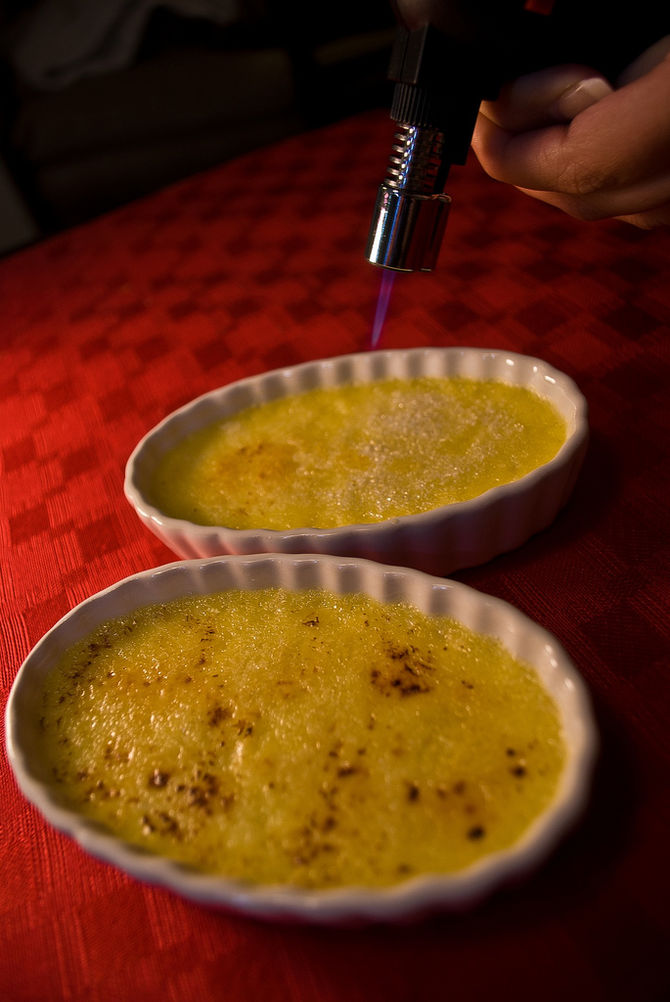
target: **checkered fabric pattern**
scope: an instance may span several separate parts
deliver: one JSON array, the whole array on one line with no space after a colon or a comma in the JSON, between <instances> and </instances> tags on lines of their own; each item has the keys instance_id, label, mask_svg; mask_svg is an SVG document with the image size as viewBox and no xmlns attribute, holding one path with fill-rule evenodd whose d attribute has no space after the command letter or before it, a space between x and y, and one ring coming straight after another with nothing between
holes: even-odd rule
<instances>
[{"instance_id":1,"label":"checkered fabric pattern","mask_svg":"<svg viewBox=\"0 0 670 1002\"><path fill-rule=\"evenodd\" d=\"M501 892L470 914L438 917L408 928L332 930L265 924L199 907L99 863L48 826L18 792L2 749L0 764L0 998L6 1002L110 1002L128 998L149 1002L345 1002L509 999L551 1002L571 996L597 1002L657 1002L669 992L670 878L668 616L670 240L665 232L644 233L616 222L583 224L485 177L475 162L452 172L449 190L455 200L437 273L397 277L381 346L461 345L507 349L540 357L573 376L589 401L592 436L589 453L572 499L553 525L516 551L455 576L516 605L557 636L581 669L593 696L603 745L590 807L581 824L540 871L522 885ZM390 149L392 126L385 114L367 114L248 155L0 261L0 686L4 703L19 665L42 634L79 601L130 574L175 558L142 527L122 495L124 462L141 436L171 410L209 389L264 370L367 348L380 277L362 255L372 207Z\"/></svg>"}]
</instances>

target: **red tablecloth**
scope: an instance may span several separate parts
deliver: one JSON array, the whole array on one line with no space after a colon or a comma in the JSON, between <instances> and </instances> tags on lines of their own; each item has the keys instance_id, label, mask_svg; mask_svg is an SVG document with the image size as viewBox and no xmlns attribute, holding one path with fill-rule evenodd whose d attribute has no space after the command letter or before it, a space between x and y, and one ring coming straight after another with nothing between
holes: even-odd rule
<instances>
[{"instance_id":1,"label":"red tablecloth","mask_svg":"<svg viewBox=\"0 0 670 1002\"><path fill-rule=\"evenodd\" d=\"M267 924L203 908L136 881L90 857L47 825L19 794L2 750L0 788L0 999L10 1002L113 1002L130 998L150 1002L276 1002L374 1002L378 1000L562 1000L658 1002L670 988L670 868L668 616L670 240L666 232L643 233L618 223L582 224L489 179L473 164L452 174L453 209L438 273L397 278L382 346L461 345L502 348L540 356L574 377L590 403L592 442L574 497L552 527L513 553L456 577L511 602L556 634L580 667L594 697L603 752L587 817L536 876L464 915L438 917L412 927L339 930ZM380 275L362 256L372 204L390 149L392 125L383 113L363 116L246 156L0 262L0 579L3 705L19 665L38 638L76 603L127 574L174 559L141 525L122 495L123 464L138 439L169 411L204 391L265 369L367 348Z\"/></svg>"}]
</instances>

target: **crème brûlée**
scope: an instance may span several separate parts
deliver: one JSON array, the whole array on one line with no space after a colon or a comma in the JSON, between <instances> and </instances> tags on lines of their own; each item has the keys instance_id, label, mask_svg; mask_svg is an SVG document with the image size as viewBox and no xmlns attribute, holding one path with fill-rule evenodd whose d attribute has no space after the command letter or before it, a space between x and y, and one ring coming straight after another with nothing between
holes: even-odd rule
<instances>
[{"instance_id":1,"label":"cr\u00e8me br\u00fbl\u00e9e","mask_svg":"<svg viewBox=\"0 0 670 1002\"><path fill-rule=\"evenodd\" d=\"M317 589L301 592L275 587L178 598L108 622L69 649L47 678L40 723L40 751L57 801L102 825L127 842L210 873L248 882L314 888L388 886L421 874L458 872L490 853L513 846L554 799L567 754L558 710L533 668L512 657L496 639L475 633L450 618L430 616L405 603L385 604L363 594L337 594Z\"/></svg>"},{"instance_id":2,"label":"cr\u00e8me br\u00fbl\u00e9e","mask_svg":"<svg viewBox=\"0 0 670 1002\"><path fill-rule=\"evenodd\" d=\"M199 524L244 529L330 528L412 515L476 497L490 489L516 480L554 458L566 439L566 422L551 403L528 388L496 381L459 378L416 377L309 390L254 406L191 433L159 459L151 480L149 495L155 506L167 515Z\"/></svg>"}]
</instances>

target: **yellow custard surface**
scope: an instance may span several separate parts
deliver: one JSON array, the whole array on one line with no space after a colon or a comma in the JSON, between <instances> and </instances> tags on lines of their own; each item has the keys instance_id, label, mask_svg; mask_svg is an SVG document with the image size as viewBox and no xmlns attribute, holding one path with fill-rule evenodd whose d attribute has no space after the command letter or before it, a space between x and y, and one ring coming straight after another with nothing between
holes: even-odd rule
<instances>
[{"instance_id":1,"label":"yellow custard surface","mask_svg":"<svg viewBox=\"0 0 670 1002\"><path fill-rule=\"evenodd\" d=\"M389 885L419 874L457 872L490 853L512 846L553 799L566 757L558 710L532 668L514 659L496 640L476 634L451 619L429 616L406 604L384 604L365 596L274 588L182 598L109 622L70 649L47 679L40 723L41 755L57 799L133 844L205 871L250 882L317 888Z\"/></svg>"},{"instance_id":2,"label":"yellow custard surface","mask_svg":"<svg viewBox=\"0 0 670 1002\"><path fill-rule=\"evenodd\" d=\"M312 390L255 406L192 433L161 458L151 479L150 498L167 515L206 525L221 525L236 529L328 528L417 514L447 504L471 499L496 486L514 481L553 458L566 439L566 423L553 405L531 390L492 380L420 377Z\"/></svg>"}]
</instances>

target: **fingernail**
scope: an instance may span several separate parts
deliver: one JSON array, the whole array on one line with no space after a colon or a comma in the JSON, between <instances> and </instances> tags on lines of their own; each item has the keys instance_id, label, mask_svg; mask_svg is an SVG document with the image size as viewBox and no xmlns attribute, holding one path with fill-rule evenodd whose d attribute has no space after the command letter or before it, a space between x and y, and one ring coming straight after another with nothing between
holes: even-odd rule
<instances>
[{"instance_id":1,"label":"fingernail","mask_svg":"<svg viewBox=\"0 0 670 1002\"><path fill-rule=\"evenodd\" d=\"M582 80L566 89L555 103L554 110L558 117L568 120L573 119L577 115L612 92L612 88L603 78L594 77Z\"/></svg>"}]
</instances>

